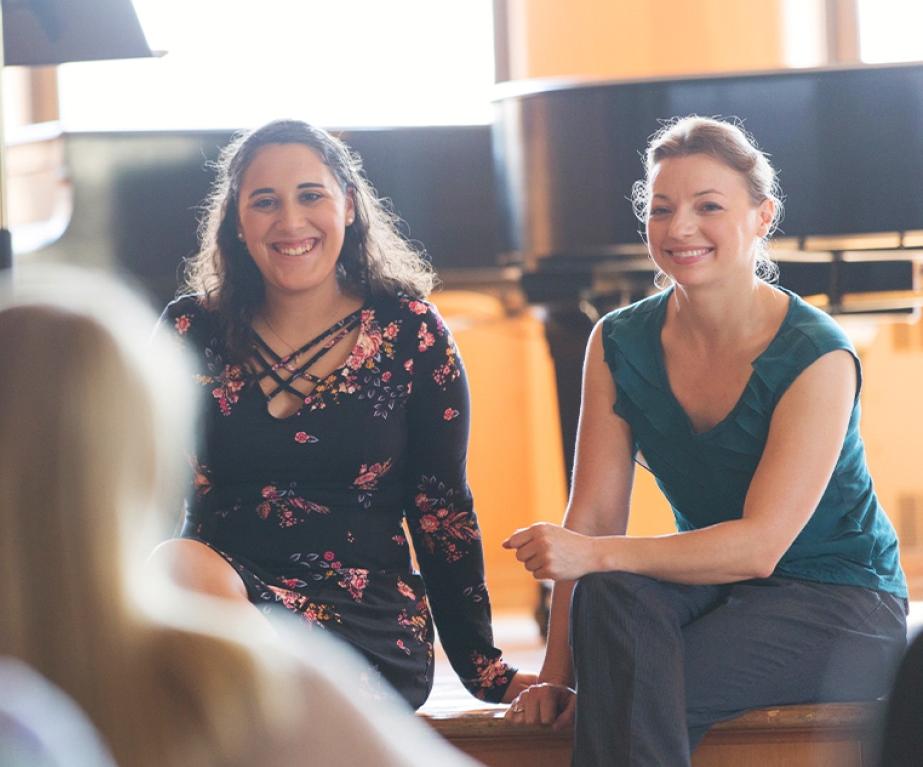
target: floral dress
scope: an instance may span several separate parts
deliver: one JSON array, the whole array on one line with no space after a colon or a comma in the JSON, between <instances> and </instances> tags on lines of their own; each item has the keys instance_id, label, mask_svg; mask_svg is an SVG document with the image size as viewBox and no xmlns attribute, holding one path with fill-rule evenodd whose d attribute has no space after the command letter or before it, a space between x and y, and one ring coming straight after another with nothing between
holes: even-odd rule
<instances>
[{"instance_id":1,"label":"floral dress","mask_svg":"<svg viewBox=\"0 0 923 767\"><path fill-rule=\"evenodd\" d=\"M269 414L265 396L251 372L228 361L217 319L193 296L171 302L161 319L162 327L172 328L191 348L198 368L194 378L205 400L204 437L194 463L194 490L188 499L182 536L202 541L222 555L239 572L252 602L270 614L281 605L310 627L329 631L356 648L415 708L423 704L431 688L433 675L433 618L452 666L469 692L485 700L498 703L514 674L493 644L480 534L466 477L469 395L464 371L452 337L430 303L404 298L373 298L360 312L358 338L344 366L318 382L299 412L280 420ZM405 529L409 530L421 573L413 572Z\"/></svg>"}]
</instances>

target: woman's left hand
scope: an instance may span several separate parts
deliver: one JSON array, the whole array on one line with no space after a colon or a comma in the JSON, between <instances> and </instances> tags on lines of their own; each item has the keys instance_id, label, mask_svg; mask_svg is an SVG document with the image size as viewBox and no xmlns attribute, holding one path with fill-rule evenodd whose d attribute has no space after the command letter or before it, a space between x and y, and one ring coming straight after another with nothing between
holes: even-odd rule
<instances>
[{"instance_id":1,"label":"woman's left hand","mask_svg":"<svg viewBox=\"0 0 923 767\"><path fill-rule=\"evenodd\" d=\"M506 548L516 550L516 556L532 574L535 579L573 580L597 569L594 564L594 542L592 537L576 533L561 526L548 523L537 523L525 528L519 529L501 544Z\"/></svg>"},{"instance_id":2,"label":"woman's left hand","mask_svg":"<svg viewBox=\"0 0 923 767\"><path fill-rule=\"evenodd\" d=\"M509 703L517 697L524 690L537 683L538 678L537 674L519 671L515 674L501 701L503 703Z\"/></svg>"}]
</instances>

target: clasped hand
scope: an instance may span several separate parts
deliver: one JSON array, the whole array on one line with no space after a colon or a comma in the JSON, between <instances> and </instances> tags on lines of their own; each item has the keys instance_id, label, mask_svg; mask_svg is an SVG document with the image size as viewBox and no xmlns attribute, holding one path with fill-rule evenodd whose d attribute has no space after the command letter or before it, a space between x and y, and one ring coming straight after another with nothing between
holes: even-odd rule
<instances>
[{"instance_id":1,"label":"clasped hand","mask_svg":"<svg viewBox=\"0 0 923 767\"><path fill-rule=\"evenodd\" d=\"M537 725L535 724L552 725L554 730L561 730L572 726L575 712L576 694L574 690L562 684L540 683L529 687L517 696L505 714L506 720L516 724Z\"/></svg>"},{"instance_id":2,"label":"clasped hand","mask_svg":"<svg viewBox=\"0 0 923 767\"><path fill-rule=\"evenodd\" d=\"M501 544L506 548L515 549L517 558L536 579L567 580L576 579L594 570L593 557L593 539L560 526L548 523L537 523L528 527L517 530Z\"/></svg>"}]
</instances>

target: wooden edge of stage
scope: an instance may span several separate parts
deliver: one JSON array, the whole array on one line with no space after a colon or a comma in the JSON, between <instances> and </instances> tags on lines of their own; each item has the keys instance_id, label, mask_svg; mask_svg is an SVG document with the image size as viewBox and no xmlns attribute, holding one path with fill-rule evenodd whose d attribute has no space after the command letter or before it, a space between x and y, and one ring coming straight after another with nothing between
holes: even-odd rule
<instances>
[{"instance_id":1,"label":"wooden edge of stage","mask_svg":"<svg viewBox=\"0 0 923 767\"><path fill-rule=\"evenodd\" d=\"M695 767L722 767L726 764L799 767L803 765L832 764L844 767L867 767L875 764L874 743L876 731L884 712L885 702L875 701L782 706L757 709L716 725L708 733L697 750L693 760ZM505 707L494 706L481 708L440 710L433 706L420 715L435 731L466 753L492 767L521 764L555 767L570 764L571 732L553 732L549 727L514 725L503 720Z\"/></svg>"}]
</instances>

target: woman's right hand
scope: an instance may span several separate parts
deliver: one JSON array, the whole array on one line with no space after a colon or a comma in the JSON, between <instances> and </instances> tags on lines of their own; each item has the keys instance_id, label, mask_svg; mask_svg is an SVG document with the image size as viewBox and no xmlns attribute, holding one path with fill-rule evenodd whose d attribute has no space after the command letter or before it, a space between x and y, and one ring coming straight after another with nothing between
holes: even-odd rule
<instances>
[{"instance_id":1,"label":"woman's right hand","mask_svg":"<svg viewBox=\"0 0 923 767\"><path fill-rule=\"evenodd\" d=\"M555 731L570 728L573 724L577 692L563 684L539 683L529 687L520 693L513 701L505 715L506 720L515 724L540 725L551 725Z\"/></svg>"}]
</instances>

